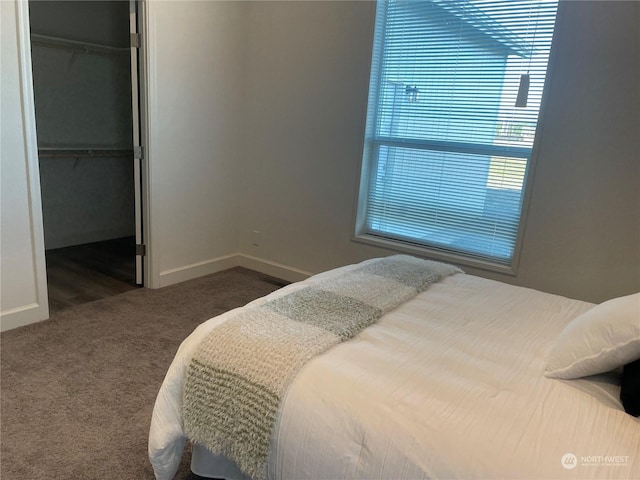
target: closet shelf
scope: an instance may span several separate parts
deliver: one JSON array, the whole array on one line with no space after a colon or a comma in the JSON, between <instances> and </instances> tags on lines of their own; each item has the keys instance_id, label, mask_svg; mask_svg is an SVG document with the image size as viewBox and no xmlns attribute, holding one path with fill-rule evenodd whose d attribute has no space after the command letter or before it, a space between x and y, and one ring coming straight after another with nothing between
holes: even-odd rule
<instances>
[{"instance_id":1,"label":"closet shelf","mask_svg":"<svg viewBox=\"0 0 640 480\"><path fill-rule=\"evenodd\" d=\"M76 52L87 53L92 53L104 55L124 55L130 53L130 47L117 47L93 43L88 42L84 42L58 37L31 33L31 44L41 46L57 48L69 50Z\"/></svg>"},{"instance_id":2,"label":"closet shelf","mask_svg":"<svg viewBox=\"0 0 640 480\"><path fill-rule=\"evenodd\" d=\"M133 158L133 148L38 148L38 154L40 158L78 158L107 157L128 157Z\"/></svg>"}]
</instances>

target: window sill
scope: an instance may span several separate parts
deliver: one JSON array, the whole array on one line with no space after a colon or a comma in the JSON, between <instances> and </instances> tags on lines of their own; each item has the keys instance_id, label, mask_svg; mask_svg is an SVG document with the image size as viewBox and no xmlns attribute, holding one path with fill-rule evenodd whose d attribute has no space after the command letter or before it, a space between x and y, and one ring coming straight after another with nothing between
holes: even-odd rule
<instances>
[{"instance_id":1,"label":"window sill","mask_svg":"<svg viewBox=\"0 0 640 480\"><path fill-rule=\"evenodd\" d=\"M369 234L359 234L352 238L353 241L414 255L462 266L467 266L483 270L495 272L512 276L516 276L516 262L514 258L511 265L506 265L476 258L462 254L458 254L435 248L431 248L419 245Z\"/></svg>"}]
</instances>

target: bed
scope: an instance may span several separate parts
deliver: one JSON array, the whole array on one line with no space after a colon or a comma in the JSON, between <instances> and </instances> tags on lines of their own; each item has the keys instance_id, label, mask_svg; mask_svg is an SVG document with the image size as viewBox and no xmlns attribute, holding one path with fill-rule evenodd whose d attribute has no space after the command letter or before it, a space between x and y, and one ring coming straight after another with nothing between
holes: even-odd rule
<instances>
[{"instance_id":1,"label":"bed","mask_svg":"<svg viewBox=\"0 0 640 480\"><path fill-rule=\"evenodd\" d=\"M376 321L353 336L312 357L295 374L280 401L269 444L264 476L270 479L433 479L456 478L563 479L584 478L631 479L640 477L640 420L625 412L620 401L621 366L640 358L640 295L629 296L611 306L593 304L485 279L455 271L384 313ZM201 324L181 345L161 387L154 408L149 437L149 455L157 480L171 480L179 465L187 439L184 416L185 388L191 361L207 336L248 310L260 308L314 285L322 285L371 265L376 259L315 275ZM194 442L190 469L197 475L214 478L248 479L233 461ZM623 309L612 333L611 325L602 325L602 317L613 318ZM583 349L600 348L595 355Z\"/></svg>"}]
</instances>

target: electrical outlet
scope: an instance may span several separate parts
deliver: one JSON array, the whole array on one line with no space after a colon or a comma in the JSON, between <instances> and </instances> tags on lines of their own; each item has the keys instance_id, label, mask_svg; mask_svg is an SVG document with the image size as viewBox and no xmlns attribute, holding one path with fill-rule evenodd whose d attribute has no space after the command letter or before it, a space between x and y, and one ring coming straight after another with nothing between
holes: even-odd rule
<instances>
[{"instance_id":1,"label":"electrical outlet","mask_svg":"<svg viewBox=\"0 0 640 480\"><path fill-rule=\"evenodd\" d=\"M261 236L261 232L257 230L253 230L255 231L252 231L252 242L251 242L253 246L260 246Z\"/></svg>"}]
</instances>

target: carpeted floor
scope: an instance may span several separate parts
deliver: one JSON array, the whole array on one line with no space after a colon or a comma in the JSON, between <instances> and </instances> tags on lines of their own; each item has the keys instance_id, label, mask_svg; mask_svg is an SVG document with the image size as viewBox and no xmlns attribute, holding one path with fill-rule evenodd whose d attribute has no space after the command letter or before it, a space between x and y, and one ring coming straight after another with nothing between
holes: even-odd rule
<instances>
[{"instance_id":1,"label":"carpeted floor","mask_svg":"<svg viewBox=\"0 0 640 480\"><path fill-rule=\"evenodd\" d=\"M242 268L235 268L158 290L140 289L65 310L50 320L2 333L0 340L1 369L0 374L0 440L1 444L0 473L1 480L87 480L92 479L137 480L154 479L147 457L147 436L153 404L164 375L180 343L197 325L211 317L278 289L285 282ZM176 480L186 480L189 476L189 457L186 453Z\"/></svg>"}]
</instances>

